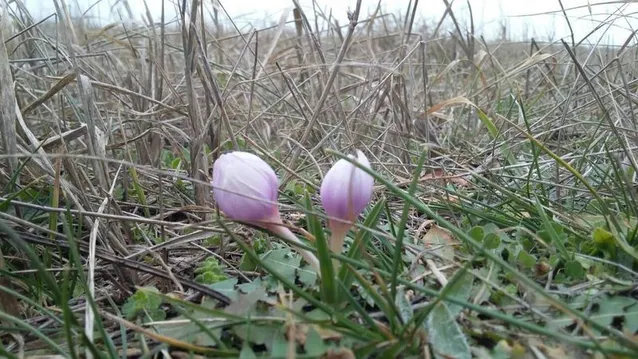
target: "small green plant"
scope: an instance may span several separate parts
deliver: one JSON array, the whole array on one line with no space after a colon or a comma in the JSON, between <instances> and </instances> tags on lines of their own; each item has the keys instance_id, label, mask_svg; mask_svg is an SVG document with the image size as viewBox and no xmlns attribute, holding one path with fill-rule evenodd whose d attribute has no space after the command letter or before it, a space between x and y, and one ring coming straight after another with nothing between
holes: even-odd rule
<instances>
[{"instance_id":1,"label":"small green plant","mask_svg":"<svg viewBox=\"0 0 638 359\"><path fill-rule=\"evenodd\" d=\"M244 150L248 148L246 144L246 141L243 136L236 136L235 139L237 143L238 147L237 149L233 148L233 144L230 140L226 141L222 144L222 149L223 151Z\"/></svg>"},{"instance_id":2,"label":"small green plant","mask_svg":"<svg viewBox=\"0 0 638 359\"><path fill-rule=\"evenodd\" d=\"M139 319L144 322L159 320L164 320L166 317L166 313L161 307L163 301L158 290L154 287L143 287L145 288L138 289L135 294L128 298L122 308L122 312L127 320L132 320Z\"/></svg>"},{"instance_id":3,"label":"small green plant","mask_svg":"<svg viewBox=\"0 0 638 359\"><path fill-rule=\"evenodd\" d=\"M265 253L268 248L267 238L265 238L263 234L259 232L254 240L253 245L253 249L257 255L261 255ZM251 271L256 269L257 265L255 261L251 257L244 254L241 261L239 268L242 270L249 270Z\"/></svg>"},{"instance_id":4,"label":"small green plant","mask_svg":"<svg viewBox=\"0 0 638 359\"><path fill-rule=\"evenodd\" d=\"M210 237L205 239L203 242L203 246L207 248L213 247L217 247L221 245L222 243L222 239L220 235L214 235Z\"/></svg>"},{"instance_id":5,"label":"small green plant","mask_svg":"<svg viewBox=\"0 0 638 359\"><path fill-rule=\"evenodd\" d=\"M198 268L195 270L196 275L195 280L200 283L210 285L228 279L218 261L215 257L209 257L199 264Z\"/></svg>"}]
</instances>

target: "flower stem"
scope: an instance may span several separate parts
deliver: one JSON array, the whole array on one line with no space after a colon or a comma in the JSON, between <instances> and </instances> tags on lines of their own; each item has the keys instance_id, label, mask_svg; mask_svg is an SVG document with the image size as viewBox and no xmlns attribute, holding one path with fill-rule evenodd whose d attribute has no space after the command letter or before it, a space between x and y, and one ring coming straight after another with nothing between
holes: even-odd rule
<instances>
[{"instance_id":1,"label":"flower stem","mask_svg":"<svg viewBox=\"0 0 638 359\"><path fill-rule=\"evenodd\" d=\"M297 244L303 244L289 228L280 225L272 224L268 225L268 229L286 239ZM295 248L301 255L313 268L316 272L319 277L321 276L320 268L320 264L318 258L312 253L304 249L300 248Z\"/></svg>"},{"instance_id":2,"label":"flower stem","mask_svg":"<svg viewBox=\"0 0 638 359\"><path fill-rule=\"evenodd\" d=\"M329 224L332 233L330 239L330 248L333 253L340 254L342 251L346 235L352 225L336 221L330 221ZM337 259L333 259L333 266L335 273L339 270L340 263Z\"/></svg>"}]
</instances>

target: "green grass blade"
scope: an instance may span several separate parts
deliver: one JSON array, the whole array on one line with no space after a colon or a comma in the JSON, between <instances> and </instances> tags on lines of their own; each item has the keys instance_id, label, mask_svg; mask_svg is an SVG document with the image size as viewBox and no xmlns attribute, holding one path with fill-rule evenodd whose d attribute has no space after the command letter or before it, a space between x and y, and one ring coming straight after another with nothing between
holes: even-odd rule
<instances>
[{"instance_id":1,"label":"green grass blade","mask_svg":"<svg viewBox=\"0 0 638 359\"><path fill-rule=\"evenodd\" d=\"M570 255L567 251L563 242L563 239L559 236L554 227L552 223L549 219L538 198L536 204L537 203L538 213L543 223L543 227L549 234L553 244L556 246L560 254L565 260L569 260L573 259L573 255Z\"/></svg>"},{"instance_id":2,"label":"green grass blade","mask_svg":"<svg viewBox=\"0 0 638 359\"><path fill-rule=\"evenodd\" d=\"M317 257L320 263L321 279L321 294L324 301L328 304L337 304L337 287L335 283L338 279L335 277L332 257L331 256L331 250L318 217L313 214L313 207L308 191L305 195L306 218L308 225L309 232L315 237L315 244L317 248Z\"/></svg>"},{"instance_id":3,"label":"green grass blade","mask_svg":"<svg viewBox=\"0 0 638 359\"><path fill-rule=\"evenodd\" d=\"M359 230L354 240L347 253L348 258L355 260L360 260L363 256L367 245L372 237L372 232L365 230ZM368 228L374 228L378 222L381 214L385 206L385 200L379 200L368 213L363 223L363 227ZM340 281L344 288L350 288L354 280L354 275L347 267L341 266L339 274ZM339 292L342 296L344 293Z\"/></svg>"},{"instance_id":4,"label":"green grass blade","mask_svg":"<svg viewBox=\"0 0 638 359\"><path fill-rule=\"evenodd\" d=\"M399 223L399 228L395 238L395 244L393 260L391 283L391 296L393 303L396 297L397 285L397 279L403 266L402 254L403 252L403 242L405 230L412 205L407 202L405 202L400 222ZM427 156L427 151L422 151L416 168L408 191L408 195L412 196L414 193Z\"/></svg>"}]
</instances>

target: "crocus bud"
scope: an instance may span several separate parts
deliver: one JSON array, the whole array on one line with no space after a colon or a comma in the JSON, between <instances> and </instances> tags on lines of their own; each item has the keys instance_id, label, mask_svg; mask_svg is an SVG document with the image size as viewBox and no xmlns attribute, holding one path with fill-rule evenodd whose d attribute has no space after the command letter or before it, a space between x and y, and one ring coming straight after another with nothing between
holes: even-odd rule
<instances>
[{"instance_id":1,"label":"crocus bud","mask_svg":"<svg viewBox=\"0 0 638 359\"><path fill-rule=\"evenodd\" d=\"M278 179L276 173L267 163L257 156L247 152L235 151L223 154L216 160L213 166L213 196L220 210L229 218L233 220L246 222L269 230L295 243L302 243L288 228L284 226L277 206L278 190ZM312 253L302 249L298 249L306 261L319 273L319 261Z\"/></svg>"},{"instance_id":2,"label":"crocus bud","mask_svg":"<svg viewBox=\"0 0 638 359\"><path fill-rule=\"evenodd\" d=\"M225 215L234 220L249 222L264 221L277 221L280 217L277 205L278 190L278 179L276 173L267 163L257 156L247 152L236 151L221 155L214 163L212 185L214 187L213 196L220 209Z\"/></svg>"},{"instance_id":3,"label":"crocus bud","mask_svg":"<svg viewBox=\"0 0 638 359\"><path fill-rule=\"evenodd\" d=\"M369 174L354 165L345 159L341 159L335 163L331 169L327 172L323 180L320 190L321 201L324 209L327 215L335 219L328 219L328 224L332 232L330 243L331 250L338 253L341 252L342 247L345 236L352 224L365 208L369 202L373 193L374 178ZM357 150L357 160L360 164L370 168L370 164L367 158L361 151ZM351 154L349 158L354 158Z\"/></svg>"}]
</instances>

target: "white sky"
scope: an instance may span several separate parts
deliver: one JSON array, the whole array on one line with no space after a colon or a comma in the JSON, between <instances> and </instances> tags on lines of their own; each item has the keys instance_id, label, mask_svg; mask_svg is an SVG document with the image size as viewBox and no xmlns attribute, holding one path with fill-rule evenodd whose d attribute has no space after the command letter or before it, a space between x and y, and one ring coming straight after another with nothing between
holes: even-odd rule
<instances>
[{"instance_id":1,"label":"white sky","mask_svg":"<svg viewBox=\"0 0 638 359\"><path fill-rule=\"evenodd\" d=\"M453 8L457 16L467 24L467 2L471 4L477 32L489 38L496 36L499 32L501 21L506 20L509 37L518 40L529 40L532 36L539 40L557 40L563 37L569 42L569 30L565 19L560 11L559 0L448 0L453 1ZM605 25L589 38L590 43L598 41L602 43L619 45L624 43L634 30L638 29L638 0L615 1L611 0L562 0L569 17L577 42L602 22L609 22L609 16L616 19L611 25ZM250 25L258 28L278 22L285 9L292 6L292 0L219 0L239 27ZM91 8L87 14L94 21L99 18L104 23L115 21L111 9L118 0L64 0L68 6L72 8L74 14L82 13ZM333 16L337 18L340 24L347 24L346 10L354 7L356 0L316 0L318 6L328 12L331 8ZM420 0L417 10L420 17L436 22L443 14L445 7L443 0ZM54 0L24 0L34 15L45 16L55 11ZM381 4L387 12L405 13L410 0L381 0ZM360 19L366 18L378 4L379 0L363 0ZM159 21L161 12L161 0L146 0L155 21ZM135 16L141 17L145 14L144 0L128 0ZM165 0L167 8L167 19L174 19L176 7L173 0ZM308 15L312 14L312 0L298 0ZM207 8L211 9L212 0L202 0ZM613 16L614 13L625 16ZM293 19L290 13L288 20Z\"/></svg>"}]
</instances>

